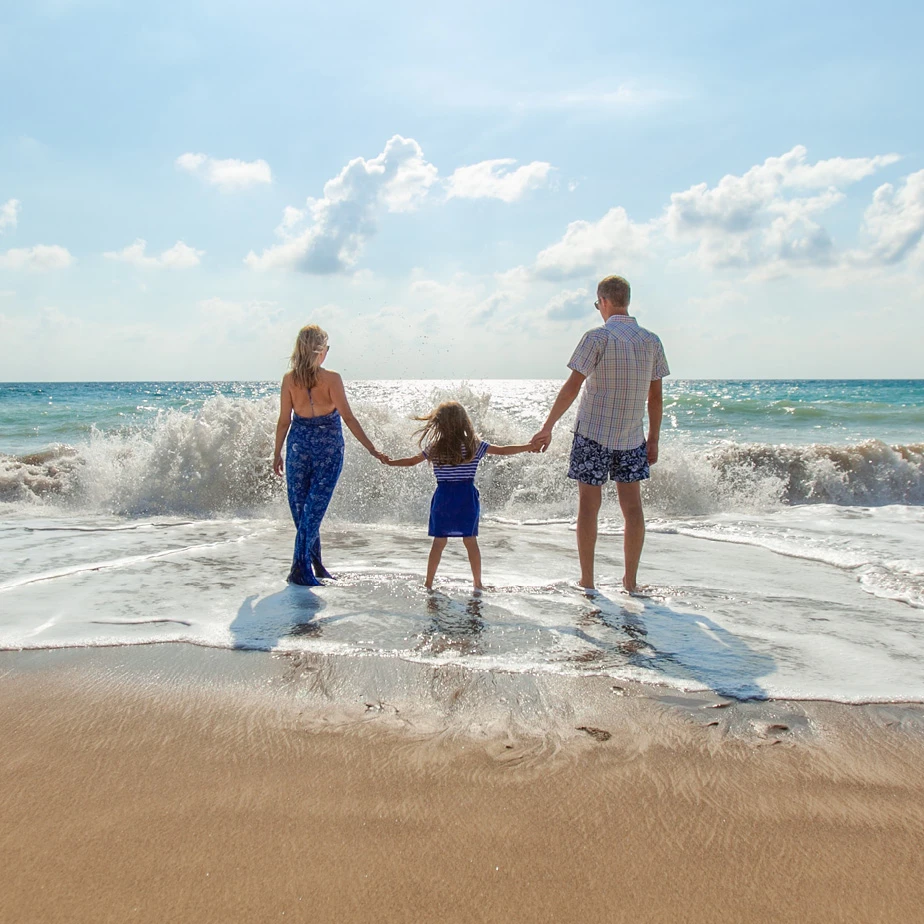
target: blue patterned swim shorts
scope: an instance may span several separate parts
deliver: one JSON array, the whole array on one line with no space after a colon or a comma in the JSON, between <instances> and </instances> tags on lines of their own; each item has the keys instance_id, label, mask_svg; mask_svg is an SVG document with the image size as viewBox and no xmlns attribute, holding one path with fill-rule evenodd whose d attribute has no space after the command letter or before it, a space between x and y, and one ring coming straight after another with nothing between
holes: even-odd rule
<instances>
[{"instance_id":1,"label":"blue patterned swim shorts","mask_svg":"<svg viewBox=\"0 0 924 924\"><path fill-rule=\"evenodd\" d=\"M583 483L600 487L608 480L626 483L645 480L651 477L647 457L646 443L632 450L611 450L591 439L575 433L570 459L568 477Z\"/></svg>"}]
</instances>

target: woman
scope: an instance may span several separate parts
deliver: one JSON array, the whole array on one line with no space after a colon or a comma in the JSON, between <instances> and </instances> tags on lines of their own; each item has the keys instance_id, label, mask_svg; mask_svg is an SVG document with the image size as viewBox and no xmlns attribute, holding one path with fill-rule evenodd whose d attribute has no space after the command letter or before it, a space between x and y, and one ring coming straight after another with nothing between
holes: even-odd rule
<instances>
[{"instance_id":1,"label":"woman","mask_svg":"<svg viewBox=\"0 0 924 924\"><path fill-rule=\"evenodd\" d=\"M282 444L286 442L285 470L289 504L297 530L292 568L288 578L291 583L312 586L320 584L319 578L332 578L322 564L319 529L342 470L344 446L341 419L361 444L381 462L388 458L376 450L351 411L340 374L321 368L329 350L328 335L318 325L307 325L300 330L291 359L291 369L282 379L279 420L277 424L273 468L276 475L283 475Z\"/></svg>"}]
</instances>

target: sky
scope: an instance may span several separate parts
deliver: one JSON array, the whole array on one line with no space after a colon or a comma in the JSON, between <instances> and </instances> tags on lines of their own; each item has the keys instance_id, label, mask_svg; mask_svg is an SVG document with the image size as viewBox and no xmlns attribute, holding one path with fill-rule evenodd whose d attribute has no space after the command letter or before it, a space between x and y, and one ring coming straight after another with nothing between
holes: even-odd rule
<instances>
[{"instance_id":1,"label":"sky","mask_svg":"<svg viewBox=\"0 0 924 924\"><path fill-rule=\"evenodd\" d=\"M597 280L614 272L630 279L633 316L662 337L673 375L680 378L924 378L924 120L923 5L917 2L604 2L336 3L161 0L155 4L85 0L34 0L0 7L0 381L277 379L284 371L299 326L318 322L331 336L328 366L352 378L470 378L561 377L581 333L601 322L593 306Z\"/></svg>"}]
</instances>

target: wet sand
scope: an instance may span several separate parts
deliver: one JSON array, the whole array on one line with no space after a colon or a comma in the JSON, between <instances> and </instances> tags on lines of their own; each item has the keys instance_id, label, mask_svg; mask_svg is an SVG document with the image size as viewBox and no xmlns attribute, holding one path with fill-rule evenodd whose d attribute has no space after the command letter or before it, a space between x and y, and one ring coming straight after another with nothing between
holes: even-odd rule
<instances>
[{"instance_id":1,"label":"wet sand","mask_svg":"<svg viewBox=\"0 0 924 924\"><path fill-rule=\"evenodd\" d=\"M510 681L509 708L497 708L488 724L473 725L465 703L477 701L479 680L419 667L376 668L432 690L441 710L410 710L392 679L388 698L368 691L386 680L338 680L336 665L175 646L152 646L143 651L0 654L0 922L440 921L829 922L917 922L924 906L924 728L920 707L729 703L718 697L654 697L601 682L576 686L538 679ZM554 718L545 729L525 726L523 702L534 714Z\"/></svg>"}]
</instances>

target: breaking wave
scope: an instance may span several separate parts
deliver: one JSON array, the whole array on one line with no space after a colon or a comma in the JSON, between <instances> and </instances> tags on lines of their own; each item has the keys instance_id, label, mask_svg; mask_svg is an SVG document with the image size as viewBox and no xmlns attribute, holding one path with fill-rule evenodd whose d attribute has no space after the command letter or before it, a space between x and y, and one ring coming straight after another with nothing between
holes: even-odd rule
<instances>
[{"instance_id":1,"label":"breaking wave","mask_svg":"<svg viewBox=\"0 0 924 924\"><path fill-rule=\"evenodd\" d=\"M168 515L286 514L284 484L271 472L276 400L217 397L208 398L198 411L165 410L148 426L123 431L95 432L80 446L56 445L26 456L0 456L0 503L19 507L52 506L87 512L135 516ZM674 432L666 432L652 480L644 486L649 510L667 516L702 515L724 511L760 511L786 506L823 503L845 506L924 505L924 443L894 447L873 439L848 446L745 444L697 445ZM575 485L564 477L570 442L566 417L548 453L491 458L481 467L479 482L485 514L516 519L544 519L574 515ZM434 485L425 465L410 469L383 468L347 435L347 459L331 513L344 519L361 522L418 520L425 516ZM464 386L449 391L466 404L483 438L502 444L526 442L535 427L532 419L492 408L490 394L476 394ZM416 452L413 434L416 424L404 413L368 402L354 408L368 434L392 456ZM450 392L433 392L434 401L445 398Z\"/></svg>"}]
</instances>

